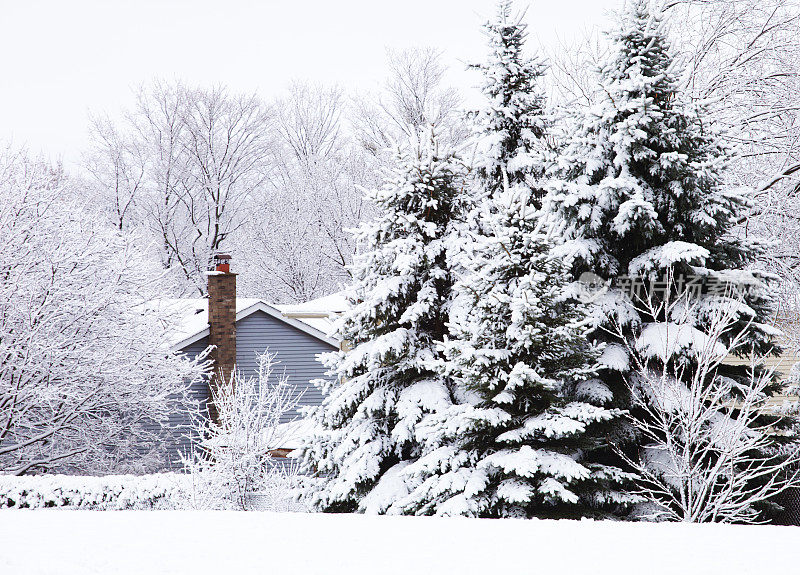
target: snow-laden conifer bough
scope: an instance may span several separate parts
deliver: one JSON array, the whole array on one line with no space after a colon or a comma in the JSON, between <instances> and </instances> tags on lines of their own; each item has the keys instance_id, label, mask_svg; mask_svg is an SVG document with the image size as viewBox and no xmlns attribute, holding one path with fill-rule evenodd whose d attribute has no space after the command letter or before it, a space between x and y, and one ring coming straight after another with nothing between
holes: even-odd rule
<instances>
[{"instance_id":1,"label":"snow-laden conifer bough","mask_svg":"<svg viewBox=\"0 0 800 575\"><path fill-rule=\"evenodd\" d=\"M322 356L335 383L322 382L326 396L322 405L306 414L317 424L314 434L301 450L303 469L317 478L307 484L305 492L308 502L319 510L386 512L406 489L401 470L422 453L417 424L429 414L441 411L452 404L451 388L435 366L442 355L437 343L443 339L448 318L453 277L447 253L456 242L454 222L461 212L459 195L462 183L461 167L453 154L439 148L433 129L424 133L416 144L398 152L396 166L383 188L369 193L369 197L381 210L381 215L360 227L357 236L365 250L354 261L354 284L348 294L352 305L336 323L337 336L352 348Z\"/></svg>"},{"instance_id":2,"label":"snow-laden conifer bough","mask_svg":"<svg viewBox=\"0 0 800 575\"><path fill-rule=\"evenodd\" d=\"M549 125L539 84L546 68L540 60L522 55L526 31L520 15L513 16L510 2L501 2L497 17L485 25L489 46L488 62L474 67L482 73L485 105L473 114L476 176L471 186L472 208L461 231L465 241L457 260L459 275L444 348L445 355L436 366L451 384L456 404L419 422L417 435L424 448L422 456L403 470L412 491L398 506L406 513L492 517L604 517L624 511L638 499L623 490L632 477L616 466L596 462L592 453L605 443L604 439L621 421L622 411L604 406L603 398L587 392L586 384L594 377L599 349L586 342L586 308L575 299L563 297L568 271L550 253L551 243L542 230L538 216L549 149Z\"/></svg>"},{"instance_id":3,"label":"snow-laden conifer bough","mask_svg":"<svg viewBox=\"0 0 800 575\"><path fill-rule=\"evenodd\" d=\"M676 364L686 385L697 367L696 349L709 347L758 358L779 352L773 341L778 331L767 324L774 305L769 276L749 268L763 248L758 242L734 237L730 232L749 207L745 190L724 186L723 174L736 155L723 145L703 106L690 103L678 87L679 71L666 37L665 20L656 3L634 0L623 10L617 30L611 36L613 48L600 71L602 86L598 102L584 112L573 115L570 140L557 156L544 206L563 239L554 251L571 265L574 281L587 272L612 281L610 287L591 302L595 340L607 344L595 388L609 396L608 407L635 408L627 383L634 368L628 350L645 353L651 364L661 362L672 374ZM745 396L754 384L762 394L774 394L781 382L770 376L762 387L763 368L718 363L704 383L722 377L731 379L733 396ZM760 458L768 458L778 452L781 443L793 442L795 419L762 413L757 418L740 420L759 428L769 424L775 431L759 447ZM641 428L631 427L615 441L630 460L640 461ZM763 501L750 501L750 517L767 518L771 506ZM718 460L712 456L699 462L696 481ZM715 317L726 316L727 329L720 333L711 333ZM753 477L755 489L763 477ZM731 346L735 335L742 345ZM665 305L666 300L683 304Z\"/></svg>"}]
</instances>

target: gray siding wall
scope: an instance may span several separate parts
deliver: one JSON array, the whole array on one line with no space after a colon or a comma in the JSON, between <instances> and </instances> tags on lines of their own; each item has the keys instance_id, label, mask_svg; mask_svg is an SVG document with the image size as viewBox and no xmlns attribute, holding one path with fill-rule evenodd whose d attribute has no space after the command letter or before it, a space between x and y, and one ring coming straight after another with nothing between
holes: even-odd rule
<instances>
[{"instance_id":1,"label":"gray siding wall","mask_svg":"<svg viewBox=\"0 0 800 575\"><path fill-rule=\"evenodd\" d=\"M272 383L285 373L290 384L301 394L299 406L320 405L323 394L309 381L325 377L325 368L315 359L318 354L334 350L333 346L264 313L258 311L236 323L237 355L237 367L244 377L258 377L258 356L266 351L277 354L274 359ZM167 439L167 449L170 467L180 468L180 453L188 454L197 438L192 436L190 408L171 414L169 419L170 433ZM190 395L201 407L205 406L208 398L207 381L198 381L191 386ZM182 350L191 357L195 357L207 347L208 339L204 338ZM285 415L283 422L289 421L300 415L296 412Z\"/></svg>"},{"instance_id":2,"label":"gray siding wall","mask_svg":"<svg viewBox=\"0 0 800 575\"><path fill-rule=\"evenodd\" d=\"M205 379L192 383L188 396L194 402L170 413L168 420L169 430L165 439L168 465L171 469L181 469L181 455L191 455L192 446L196 443L198 438L192 431L192 413L196 418L199 413L205 413L205 406L209 395L207 382ZM208 345L207 338L203 338L184 349L184 353L193 358L198 356Z\"/></svg>"},{"instance_id":3,"label":"gray siding wall","mask_svg":"<svg viewBox=\"0 0 800 575\"><path fill-rule=\"evenodd\" d=\"M302 394L299 402L300 406L319 405L322 400L321 392L309 381L325 377L325 368L315 359L318 354L337 349L330 345L262 312L258 311L237 322L237 367L245 377L257 377L258 367L258 356L268 350L271 354L277 353L274 360L272 380L276 381L281 375L286 374L289 385L295 386L298 392ZM300 414L294 412L284 417L284 422L292 420Z\"/></svg>"}]
</instances>

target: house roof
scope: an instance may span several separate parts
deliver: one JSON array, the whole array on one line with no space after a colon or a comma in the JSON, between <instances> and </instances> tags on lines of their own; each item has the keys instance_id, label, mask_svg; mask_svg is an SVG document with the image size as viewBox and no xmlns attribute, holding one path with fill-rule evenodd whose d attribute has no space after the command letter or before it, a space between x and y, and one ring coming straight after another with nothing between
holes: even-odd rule
<instances>
[{"instance_id":1,"label":"house roof","mask_svg":"<svg viewBox=\"0 0 800 575\"><path fill-rule=\"evenodd\" d=\"M161 317L174 319L172 332L169 336L169 346L174 351L179 351L209 335L208 320L208 300L204 298L183 298L181 299L164 299L151 301L149 307ZM277 306L260 299L250 298L236 298L236 322L259 311L333 346L338 347L339 341L328 335L332 321L326 317L334 312L324 312L322 305L315 304L313 317L307 317L303 314L290 313L288 309L301 306ZM287 308L286 314L281 308Z\"/></svg>"},{"instance_id":2,"label":"house roof","mask_svg":"<svg viewBox=\"0 0 800 575\"><path fill-rule=\"evenodd\" d=\"M274 305L286 317L298 320L325 333L330 335L335 318L347 309L348 303L344 294L340 292L299 304Z\"/></svg>"},{"instance_id":3,"label":"house roof","mask_svg":"<svg viewBox=\"0 0 800 575\"><path fill-rule=\"evenodd\" d=\"M312 313L318 312L333 313L343 313L349 306L346 296L343 292L338 292L333 294L298 304L280 305L275 306L290 313L301 313L305 312Z\"/></svg>"}]
</instances>

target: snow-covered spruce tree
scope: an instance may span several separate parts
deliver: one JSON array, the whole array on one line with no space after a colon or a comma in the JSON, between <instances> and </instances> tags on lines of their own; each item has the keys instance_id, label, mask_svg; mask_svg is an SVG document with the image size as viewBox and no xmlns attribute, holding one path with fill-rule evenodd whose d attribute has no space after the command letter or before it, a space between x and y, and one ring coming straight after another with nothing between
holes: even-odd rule
<instances>
[{"instance_id":1,"label":"snow-covered spruce tree","mask_svg":"<svg viewBox=\"0 0 800 575\"><path fill-rule=\"evenodd\" d=\"M529 195L495 193L495 203L506 207L492 216L497 234L483 239L475 252L474 271L458 283L458 305L469 309L456 314L450 330L454 339L446 344L445 374L453 378L458 403L442 413L429 416L417 432L429 448L427 453L404 471L419 484L404 502L405 511L421 514L463 515L487 517L598 517L624 508L637 499L622 490L631 477L618 468L593 461L592 453L605 444L608 432L619 423L621 411L602 406L608 398L597 390L593 370L599 351L586 341L586 310L579 303L562 297L567 280L565 267L550 256L551 244L537 230Z\"/></svg>"},{"instance_id":2,"label":"snow-covered spruce tree","mask_svg":"<svg viewBox=\"0 0 800 575\"><path fill-rule=\"evenodd\" d=\"M427 417L417 431L426 453L403 472L414 479L415 488L402 504L409 513L503 517L573 517L602 514L602 510L631 500L618 487L627 478L619 469L593 464L587 455L604 443L603 434L617 422L621 412L601 406L605 398L594 396L591 380L599 351L584 339L586 311L578 302L561 297L567 278L566 269L549 255L551 244L537 228L540 183L544 170L544 100L537 85L545 66L522 55L526 26L511 16L511 2L500 2L498 17L485 25L490 49L488 63L474 67L484 75L485 107L474 115L478 150L473 194L477 201L469 219L473 227L456 293L442 373L453 381L457 404L444 412Z\"/></svg>"},{"instance_id":3,"label":"snow-covered spruce tree","mask_svg":"<svg viewBox=\"0 0 800 575\"><path fill-rule=\"evenodd\" d=\"M611 36L614 48L600 71L601 99L575 122L572 138L559 158L545 204L565 238L555 252L572 266L573 279L599 276L613 283L592 295L595 321L594 338L608 343L601 358L601 379L618 407L628 407L629 395L626 385L631 371L630 353L642 354L646 362L684 363L683 374L693 373L699 348L708 343L709 326L715 313L733 306L736 312L729 330L719 335L718 342L729 350L732 334L744 334L733 354L762 356L776 351L771 340L775 332L766 324L772 301L761 276L745 269L759 251L758 245L733 238L729 232L748 204L742 191L726 189L722 184L724 171L734 155L721 145L701 106L690 106L677 88L675 66L665 34L663 16L645 0L632 0L622 14L620 28ZM752 379L744 366L718 365L717 372L747 386ZM632 453L639 447L634 439L627 444ZM777 381L763 390L774 392ZM684 334L677 339L668 334Z\"/></svg>"},{"instance_id":4,"label":"snow-covered spruce tree","mask_svg":"<svg viewBox=\"0 0 800 575\"><path fill-rule=\"evenodd\" d=\"M304 470L316 473L316 481L304 489L308 502L321 511L341 512L393 513L393 504L407 492L401 474L402 468L421 454L415 427L425 415L451 406L451 392L447 380L431 367L442 354L436 347L445 334L453 282L446 254L453 240L453 220L460 213L461 181L459 166L452 155L439 152L432 130L416 148L398 153L396 169L384 187L368 194L382 214L359 228L357 238L366 251L357 256L353 269L355 280L350 292L351 307L337 322L338 335L350 349L322 357L335 381L322 385L327 398L308 415L315 423L315 432L301 452Z\"/></svg>"},{"instance_id":5,"label":"snow-covered spruce tree","mask_svg":"<svg viewBox=\"0 0 800 575\"><path fill-rule=\"evenodd\" d=\"M484 193L490 196L503 188L504 177L512 188L522 184L527 188L544 175L543 156L547 147L545 140L548 124L544 109L545 99L538 85L547 67L538 57L528 57L523 52L526 36L526 27L521 18L512 18L512 2L505 0L499 3L497 17L484 25L489 47L489 55L486 63L474 64L470 68L479 71L483 77L481 88L485 101L484 105L472 114L476 149L474 167ZM536 207L540 207L541 193L536 187L536 192L532 199Z\"/></svg>"}]
</instances>

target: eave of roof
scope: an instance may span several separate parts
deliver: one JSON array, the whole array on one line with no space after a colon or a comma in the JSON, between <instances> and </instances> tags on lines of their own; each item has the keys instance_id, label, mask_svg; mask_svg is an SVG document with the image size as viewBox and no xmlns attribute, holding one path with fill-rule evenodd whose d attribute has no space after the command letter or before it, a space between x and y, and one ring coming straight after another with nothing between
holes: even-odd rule
<instances>
[{"instance_id":1,"label":"eave of roof","mask_svg":"<svg viewBox=\"0 0 800 575\"><path fill-rule=\"evenodd\" d=\"M259 311L264 313L336 348L339 348L339 341L327 335L326 333L292 317L286 316L278 309L267 303L262 300L259 300L249 306L237 312L236 317L237 322ZM209 329L207 324L205 328L175 343L172 348L173 352L182 350L209 335Z\"/></svg>"}]
</instances>

